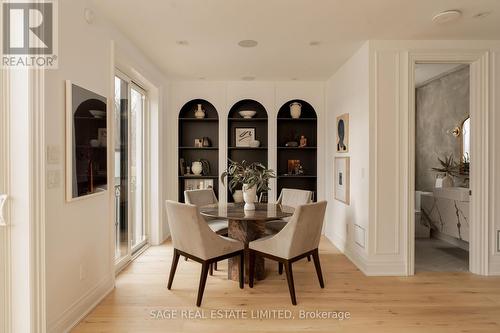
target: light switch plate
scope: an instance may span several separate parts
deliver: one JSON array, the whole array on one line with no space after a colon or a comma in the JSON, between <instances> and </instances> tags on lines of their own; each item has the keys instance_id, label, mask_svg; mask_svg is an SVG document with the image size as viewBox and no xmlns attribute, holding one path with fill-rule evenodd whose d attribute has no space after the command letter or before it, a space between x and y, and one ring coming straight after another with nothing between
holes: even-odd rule
<instances>
[{"instance_id":1,"label":"light switch plate","mask_svg":"<svg viewBox=\"0 0 500 333\"><path fill-rule=\"evenodd\" d=\"M59 187L61 183L61 172L58 170L51 170L47 171L47 189L54 189Z\"/></svg>"},{"instance_id":2,"label":"light switch plate","mask_svg":"<svg viewBox=\"0 0 500 333\"><path fill-rule=\"evenodd\" d=\"M59 146L54 145L50 145L48 146L47 147L47 163L50 164L59 164L61 160L61 150Z\"/></svg>"}]
</instances>

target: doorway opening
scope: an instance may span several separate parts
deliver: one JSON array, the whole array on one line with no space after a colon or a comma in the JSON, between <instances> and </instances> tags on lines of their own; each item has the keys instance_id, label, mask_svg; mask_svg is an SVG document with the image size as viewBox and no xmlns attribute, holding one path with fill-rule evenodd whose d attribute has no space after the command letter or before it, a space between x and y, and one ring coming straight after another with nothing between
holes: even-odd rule
<instances>
[{"instance_id":1,"label":"doorway opening","mask_svg":"<svg viewBox=\"0 0 500 333\"><path fill-rule=\"evenodd\" d=\"M470 211L470 176L471 149L470 140L471 136L470 115L470 68L469 64L449 63L416 63L415 68L415 167L414 180L415 184L414 229L415 244L414 253L415 273L430 271L455 272L469 271Z\"/></svg>"},{"instance_id":2,"label":"doorway opening","mask_svg":"<svg viewBox=\"0 0 500 333\"><path fill-rule=\"evenodd\" d=\"M148 225L146 221L145 207L146 179L146 146L145 134L147 114L147 92L124 74L117 71L115 78L115 97L114 101L115 111L115 117L113 122L114 130L114 180L115 202L115 263L118 270L130 261L133 255L139 252L148 242Z\"/></svg>"}]
</instances>

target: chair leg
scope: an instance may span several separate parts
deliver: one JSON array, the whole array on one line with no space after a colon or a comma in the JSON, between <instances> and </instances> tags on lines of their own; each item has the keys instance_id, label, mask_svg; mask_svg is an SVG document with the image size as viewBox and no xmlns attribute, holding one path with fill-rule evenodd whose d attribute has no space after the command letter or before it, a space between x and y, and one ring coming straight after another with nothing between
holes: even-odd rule
<instances>
[{"instance_id":1,"label":"chair leg","mask_svg":"<svg viewBox=\"0 0 500 333\"><path fill-rule=\"evenodd\" d=\"M307 255L307 259L309 263L311 260L311 256L309 255Z\"/></svg>"},{"instance_id":2,"label":"chair leg","mask_svg":"<svg viewBox=\"0 0 500 333\"><path fill-rule=\"evenodd\" d=\"M249 287L252 288L253 288L254 280L255 262L255 253L253 250L249 250Z\"/></svg>"},{"instance_id":3,"label":"chair leg","mask_svg":"<svg viewBox=\"0 0 500 333\"><path fill-rule=\"evenodd\" d=\"M316 270L319 282L321 288L324 288L324 284L321 267L320 264L318 249L315 249L313 253L313 257L314 263Z\"/></svg>"},{"instance_id":4,"label":"chair leg","mask_svg":"<svg viewBox=\"0 0 500 333\"><path fill-rule=\"evenodd\" d=\"M201 304L205 287L210 264L206 262L202 264L201 277L200 275L199 287L198 292L196 305L199 307Z\"/></svg>"},{"instance_id":5,"label":"chair leg","mask_svg":"<svg viewBox=\"0 0 500 333\"><path fill-rule=\"evenodd\" d=\"M279 275L282 275L283 273L283 263L279 262L278 265L278 271Z\"/></svg>"},{"instance_id":6,"label":"chair leg","mask_svg":"<svg viewBox=\"0 0 500 333\"><path fill-rule=\"evenodd\" d=\"M243 289L244 287L244 251L241 251L240 256L239 254L240 259L239 266L239 285L240 289Z\"/></svg>"},{"instance_id":7,"label":"chair leg","mask_svg":"<svg viewBox=\"0 0 500 333\"><path fill-rule=\"evenodd\" d=\"M217 262L218 261L214 262L214 270L217 271Z\"/></svg>"},{"instance_id":8,"label":"chair leg","mask_svg":"<svg viewBox=\"0 0 500 333\"><path fill-rule=\"evenodd\" d=\"M209 266L209 272L210 276L213 276L213 263L210 263Z\"/></svg>"},{"instance_id":9,"label":"chair leg","mask_svg":"<svg viewBox=\"0 0 500 333\"><path fill-rule=\"evenodd\" d=\"M170 291L173 281L173 280L178 262L180 255L176 249L174 249L173 260L171 266L168 283L167 287Z\"/></svg>"},{"instance_id":10,"label":"chair leg","mask_svg":"<svg viewBox=\"0 0 500 333\"><path fill-rule=\"evenodd\" d=\"M291 299L293 305L295 305L297 304L296 300L294 284L292 268L292 264L288 261L284 262L285 270Z\"/></svg>"},{"instance_id":11,"label":"chair leg","mask_svg":"<svg viewBox=\"0 0 500 333\"><path fill-rule=\"evenodd\" d=\"M188 257L185 257L185 261L188 261Z\"/></svg>"}]
</instances>

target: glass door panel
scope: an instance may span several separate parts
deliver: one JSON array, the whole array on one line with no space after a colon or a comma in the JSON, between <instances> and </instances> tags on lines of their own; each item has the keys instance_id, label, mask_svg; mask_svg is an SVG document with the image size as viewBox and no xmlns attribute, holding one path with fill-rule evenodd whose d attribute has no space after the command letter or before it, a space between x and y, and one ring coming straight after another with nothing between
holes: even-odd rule
<instances>
[{"instance_id":1,"label":"glass door panel","mask_svg":"<svg viewBox=\"0 0 500 333\"><path fill-rule=\"evenodd\" d=\"M145 95L139 87L132 85L131 92L130 125L130 129L129 133L130 137L130 157L129 161L130 169L129 171L130 179L129 202L130 216L132 251L136 250L145 243L146 237L145 223L143 206L144 202L144 170L143 166L144 162L144 117Z\"/></svg>"}]
</instances>

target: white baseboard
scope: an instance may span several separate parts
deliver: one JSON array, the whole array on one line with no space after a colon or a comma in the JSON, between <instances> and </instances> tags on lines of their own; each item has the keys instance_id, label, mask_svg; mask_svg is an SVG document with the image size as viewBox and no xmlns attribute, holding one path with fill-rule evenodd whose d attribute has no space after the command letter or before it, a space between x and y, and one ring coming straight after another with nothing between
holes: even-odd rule
<instances>
[{"instance_id":1,"label":"white baseboard","mask_svg":"<svg viewBox=\"0 0 500 333\"><path fill-rule=\"evenodd\" d=\"M406 270L405 263L401 261L383 261L376 259L372 258L368 258L363 254L358 251L352 249L347 246L344 254L367 276L406 276Z\"/></svg>"},{"instance_id":2,"label":"white baseboard","mask_svg":"<svg viewBox=\"0 0 500 333\"><path fill-rule=\"evenodd\" d=\"M489 274L487 275L496 276L500 275L500 256L492 256L490 260L489 267Z\"/></svg>"},{"instance_id":3,"label":"white baseboard","mask_svg":"<svg viewBox=\"0 0 500 333\"><path fill-rule=\"evenodd\" d=\"M110 275L101 280L96 286L90 289L90 290L63 312L59 318L51 323L49 323L47 332L52 333L68 332L73 328L89 313L100 303L102 299L108 295L114 288L114 280L113 275Z\"/></svg>"},{"instance_id":4,"label":"white baseboard","mask_svg":"<svg viewBox=\"0 0 500 333\"><path fill-rule=\"evenodd\" d=\"M337 234L335 233L325 233L326 238L332 242L332 243L337 249L343 253L345 252L346 244L346 240Z\"/></svg>"}]
</instances>

